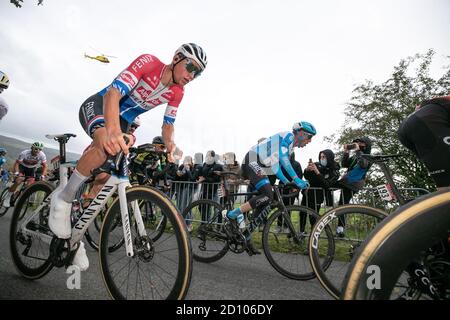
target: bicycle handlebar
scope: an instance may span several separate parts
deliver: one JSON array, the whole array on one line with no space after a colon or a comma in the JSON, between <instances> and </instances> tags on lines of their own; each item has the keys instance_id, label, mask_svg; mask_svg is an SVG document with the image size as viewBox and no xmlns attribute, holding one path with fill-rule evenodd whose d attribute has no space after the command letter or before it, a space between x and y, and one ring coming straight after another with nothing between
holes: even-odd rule
<instances>
[{"instance_id":1,"label":"bicycle handlebar","mask_svg":"<svg viewBox=\"0 0 450 320\"><path fill-rule=\"evenodd\" d=\"M405 154L387 155L375 155L367 154L363 154L360 156L372 162L386 162L390 160L390 159L403 157L407 156Z\"/></svg>"},{"instance_id":2,"label":"bicycle handlebar","mask_svg":"<svg viewBox=\"0 0 450 320\"><path fill-rule=\"evenodd\" d=\"M280 194L282 198L288 198L295 197L298 195L299 195L301 189L294 183L293 184L292 182L285 185L281 185L275 186L273 187L277 187L280 190L287 190L291 191L287 194L284 194L280 193ZM293 192L290 190L294 190Z\"/></svg>"}]
</instances>

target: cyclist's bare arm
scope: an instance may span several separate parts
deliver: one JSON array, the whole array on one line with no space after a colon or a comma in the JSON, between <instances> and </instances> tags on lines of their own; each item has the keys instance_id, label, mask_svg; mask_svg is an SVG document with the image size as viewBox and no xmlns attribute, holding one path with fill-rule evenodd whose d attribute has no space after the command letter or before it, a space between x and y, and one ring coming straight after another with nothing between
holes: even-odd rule
<instances>
[{"instance_id":1,"label":"cyclist's bare arm","mask_svg":"<svg viewBox=\"0 0 450 320\"><path fill-rule=\"evenodd\" d=\"M164 123L162 127L162 135L166 148L168 154L168 158L169 162L174 162L173 153L175 151L176 147L174 140L174 128L173 124Z\"/></svg>"},{"instance_id":2,"label":"cyclist's bare arm","mask_svg":"<svg viewBox=\"0 0 450 320\"><path fill-rule=\"evenodd\" d=\"M47 175L47 163L42 163L42 175L45 176Z\"/></svg>"}]
</instances>

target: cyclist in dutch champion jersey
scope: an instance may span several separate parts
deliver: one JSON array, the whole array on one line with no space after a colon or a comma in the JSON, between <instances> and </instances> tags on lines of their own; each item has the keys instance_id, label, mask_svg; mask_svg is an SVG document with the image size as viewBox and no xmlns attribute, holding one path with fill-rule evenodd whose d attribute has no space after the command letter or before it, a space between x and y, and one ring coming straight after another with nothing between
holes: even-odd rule
<instances>
[{"instance_id":1,"label":"cyclist in dutch champion jersey","mask_svg":"<svg viewBox=\"0 0 450 320\"><path fill-rule=\"evenodd\" d=\"M169 160L173 160L173 153L176 148L174 140L174 124L178 108L184 93L184 86L202 73L207 65L207 58L203 48L193 43L187 43L177 49L170 64L166 65L153 55L144 54L135 59L129 66L118 75L110 85L87 99L80 108L79 119L84 130L93 140L92 147L82 155L66 186L61 190L57 190L51 200L49 226L53 233L59 238L67 239L71 237L71 226L70 219L71 203L74 198L79 187L90 175L93 170L101 166L106 160L108 155L115 155L122 150L127 155L129 146L125 142L123 137L130 125L137 116L162 104L167 104L162 127L162 134L167 150L170 154ZM74 264L79 266L81 270L86 270L89 265L83 243L81 243L74 257Z\"/></svg>"},{"instance_id":2,"label":"cyclist in dutch champion jersey","mask_svg":"<svg viewBox=\"0 0 450 320\"><path fill-rule=\"evenodd\" d=\"M311 142L312 137L316 134L316 130L312 124L308 122L302 121L294 124L291 132L281 132L262 140L247 153L242 163L242 174L245 179L249 179L251 185L261 193L239 207L226 213L227 219L236 219L239 226L247 240L247 250L250 255L261 253L252 245L250 234L246 228L245 219L243 213L254 210L254 218L258 217L261 213L273 200L273 191L268 176L271 175L276 175L279 180L287 185L291 180L301 189L306 189L310 186L307 181L301 179L297 175L290 162L289 157L294 151L294 147L302 148ZM282 171L283 167L289 176L285 176Z\"/></svg>"}]
</instances>

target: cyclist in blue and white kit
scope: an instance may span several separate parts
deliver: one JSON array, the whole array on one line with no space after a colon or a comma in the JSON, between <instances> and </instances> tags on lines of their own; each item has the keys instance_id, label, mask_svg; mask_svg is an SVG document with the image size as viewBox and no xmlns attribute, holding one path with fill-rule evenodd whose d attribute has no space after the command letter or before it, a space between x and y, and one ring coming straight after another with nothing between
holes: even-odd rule
<instances>
[{"instance_id":1,"label":"cyclist in blue and white kit","mask_svg":"<svg viewBox=\"0 0 450 320\"><path fill-rule=\"evenodd\" d=\"M7 185L6 184L8 180L8 171L2 167L6 164L6 155L7 151L5 148L1 148L0 146L0 189L3 189L3 185Z\"/></svg>"},{"instance_id":2,"label":"cyclist in blue and white kit","mask_svg":"<svg viewBox=\"0 0 450 320\"><path fill-rule=\"evenodd\" d=\"M308 122L302 121L294 124L291 132L281 132L261 141L250 150L246 155L242 163L242 174L245 179L249 179L252 187L261 193L239 207L226 213L226 217L230 219L235 219L247 240L247 250L250 255L261 253L252 245L250 234L246 228L245 222L245 218L243 214L253 209L255 219L273 200L273 191L268 176L271 175L276 175L279 180L285 184L289 184L290 180L294 183L301 189L306 189L310 186L307 181L300 179L294 170L290 162L289 157L294 151L294 147L305 147L316 133L314 126ZM282 172L283 167L289 176L287 178Z\"/></svg>"}]
</instances>

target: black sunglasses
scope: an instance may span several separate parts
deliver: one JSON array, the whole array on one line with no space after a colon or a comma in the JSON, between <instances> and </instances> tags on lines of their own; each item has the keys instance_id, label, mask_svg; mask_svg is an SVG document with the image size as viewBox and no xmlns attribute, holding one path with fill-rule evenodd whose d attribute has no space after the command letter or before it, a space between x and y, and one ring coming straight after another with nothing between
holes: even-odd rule
<instances>
[{"instance_id":1,"label":"black sunglasses","mask_svg":"<svg viewBox=\"0 0 450 320\"><path fill-rule=\"evenodd\" d=\"M195 78L201 75L202 71L201 69L195 66L192 60L187 58L187 61L185 65L186 70L190 73L193 73Z\"/></svg>"}]
</instances>

